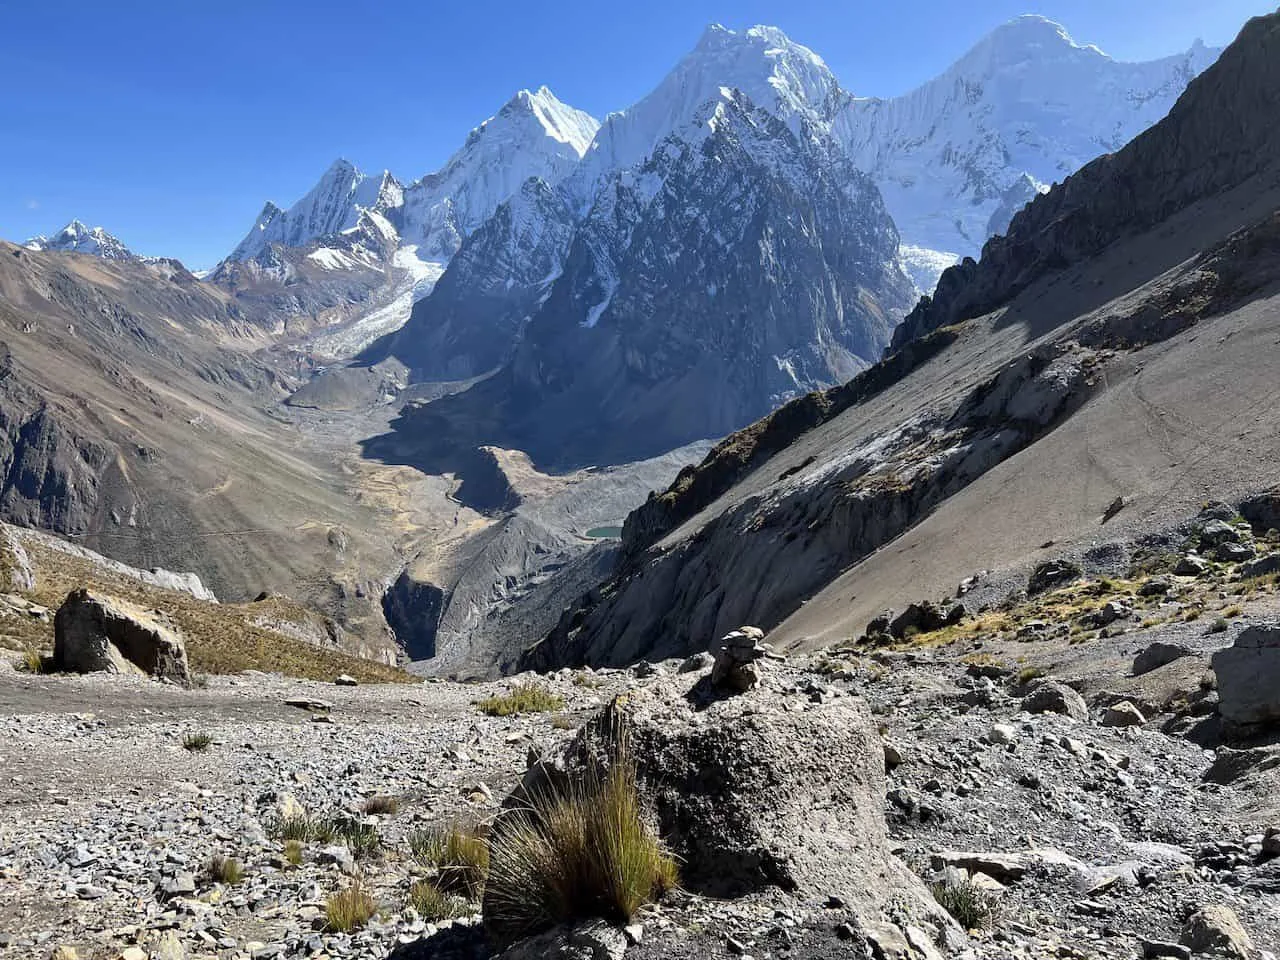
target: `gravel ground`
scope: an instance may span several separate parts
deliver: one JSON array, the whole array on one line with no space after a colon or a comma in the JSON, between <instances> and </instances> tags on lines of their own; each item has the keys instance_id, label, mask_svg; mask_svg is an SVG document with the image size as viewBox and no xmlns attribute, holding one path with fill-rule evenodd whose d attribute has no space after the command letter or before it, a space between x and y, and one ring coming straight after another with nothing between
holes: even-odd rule
<instances>
[{"instance_id":1,"label":"gravel ground","mask_svg":"<svg viewBox=\"0 0 1280 960\"><path fill-rule=\"evenodd\" d=\"M645 669L544 678L566 702L564 712L497 718L483 715L474 701L510 687L502 683L339 686L259 674L216 677L193 691L132 678L30 676L0 660L0 958L42 958L69 944L83 960L114 960L135 944L150 958L389 957L482 957L487 952L474 916L436 926L406 908L408 887L423 872L407 853L409 831L431 823L483 822L493 815L533 750L552 749L614 694L644 683ZM1225 753L1212 740L1213 697L1199 685L1212 650L1230 644L1244 623L1276 617L1280 596L1255 596L1225 633L1174 617L1151 628L1132 620L1083 644L1053 629L1027 643L1006 636L964 640L940 647L793 658L786 670L811 677L817 696L865 696L901 761L889 774L884 809L897 855L927 880L941 879L947 864L974 865L1000 882L998 919L950 957L978 960L1141 958L1154 942L1177 942L1190 911L1209 904L1230 906L1254 939L1256 960L1275 960L1280 942L1280 860L1262 849L1265 829L1280 826L1280 768L1257 764L1277 748ZM840 927L849 917L816 898L778 894L722 903L681 893L644 912L642 940L627 953L635 960L664 957L822 958L853 955ZM343 850L308 843L301 865L287 864L282 841L269 835L276 812L295 801L314 814L345 814L377 828L382 854L355 864ZM324 932L325 901L358 875L380 905L380 916L357 934ZM1018 671L1048 674L1083 693L1087 713L1076 717L1025 710ZM1184 643L1192 655L1141 678L1126 676L1132 657L1155 640ZM1106 727L1102 711L1124 695L1150 711L1142 727ZM236 857L246 869L242 883L222 886L203 875L214 855ZM362 805L373 795L398 798L398 812L367 816ZM198 732L212 739L203 751L186 750L183 738ZM329 710L308 710L285 701L327 701ZM1236 773L1218 775L1227 756Z\"/></svg>"}]
</instances>

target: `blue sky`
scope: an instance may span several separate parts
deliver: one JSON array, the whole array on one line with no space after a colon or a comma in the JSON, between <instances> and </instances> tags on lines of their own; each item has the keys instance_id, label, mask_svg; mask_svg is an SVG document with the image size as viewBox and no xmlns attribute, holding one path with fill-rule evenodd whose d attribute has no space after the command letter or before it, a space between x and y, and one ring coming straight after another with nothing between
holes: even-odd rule
<instances>
[{"instance_id":1,"label":"blue sky","mask_svg":"<svg viewBox=\"0 0 1280 960\"><path fill-rule=\"evenodd\" d=\"M736 28L770 22L821 54L846 88L859 95L901 94L942 70L992 27L1020 13L1037 12L1064 23L1077 41L1094 43L1119 59L1148 59L1186 49L1197 36L1216 46L1228 43L1248 16L1274 9L1274 0L978 0L921 0L818 2L807 0L648 0L642 3L562 2L292 2L222 0L215 4L146 0L46 0L42 3L6 4L0 38L5 81L0 110L0 237L16 240L58 229L73 217L107 228L139 252L177 256L193 267L211 266L236 244L268 198L286 206L307 190L338 155L367 169L388 168L407 181L435 169L461 143L468 130L494 112L516 89L546 84L567 102L600 116L642 97L695 42L708 22Z\"/></svg>"}]
</instances>

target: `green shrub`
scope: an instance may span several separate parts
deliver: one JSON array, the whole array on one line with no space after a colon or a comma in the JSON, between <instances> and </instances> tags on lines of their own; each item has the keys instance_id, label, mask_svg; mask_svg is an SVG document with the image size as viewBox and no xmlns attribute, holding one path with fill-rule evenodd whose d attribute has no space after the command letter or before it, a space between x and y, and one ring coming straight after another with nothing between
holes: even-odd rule
<instances>
[{"instance_id":1,"label":"green shrub","mask_svg":"<svg viewBox=\"0 0 1280 960\"><path fill-rule=\"evenodd\" d=\"M1213 621L1208 631L1215 634L1226 632L1229 628L1229 624L1228 620L1220 616Z\"/></svg>"},{"instance_id":2,"label":"green shrub","mask_svg":"<svg viewBox=\"0 0 1280 960\"><path fill-rule=\"evenodd\" d=\"M484 920L491 938L502 945L576 919L600 918L620 926L631 921L640 906L659 898L678 884L678 868L644 820L634 766L620 752L606 773L596 771L573 780L567 786L534 796L526 809L517 811L496 826L490 841L490 866L484 901Z\"/></svg>"},{"instance_id":3,"label":"green shrub","mask_svg":"<svg viewBox=\"0 0 1280 960\"><path fill-rule=\"evenodd\" d=\"M478 705L481 711L487 715L503 717L521 713L558 711L564 707L564 701L539 682L517 683L507 694L493 696L480 701Z\"/></svg>"},{"instance_id":4,"label":"green shrub","mask_svg":"<svg viewBox=\"0 0 1280 960\"><path fill-rule=\"evenodd\" d=\"M287 841L295 841L299 843L330 843L335 840L336 832L334 820L314 816L303 813L287 817L278 817L268 825L268 831L274 838Z\"/></svg>"},{"instance_id":5,"label":"green shrub","mask_svg":"<svg viewBox=\"0 0 1280 960\"><path fill-rule=\"evenodd\" d=\"M202 752L208 748L212 742L212 738L209 734L202 732L195 732L184 735L183 742L183 747L190 752Z\"/></svg>"},{"instance_id":6,"label":"green shrub","mask_svg":"<svg viewBox=\"0 0 1280 960\"><path fill-rule=\"evenodd\" d=\"M433 922L465 916L471 911L466 900L439 888L435 883L428 881L419 881L410 888L408 901L422 919L429 922Z\"/></svg>"},{"instance_id":7,"label":"green shrub","mask_svg":"<svg viewBox=\"0 0 1280 960\"><path fill-rule=\"evenodd\" d=\"M270 823L268 829L271 836L279 840L326 844L340 842L345 843L357 859L367 859L379 853L383 843L376 827L347 816L329 817L299 814L290 817L278 818Z\"/></svg>"},{"instance_id":8,"label":"green shrub","mask_svg":"<svg viewBox=\"0 0 1280 960\"><path fill-rule=\"evenodd\" d=\"M304 845L302 841L297 839L286 840L284 851L284 855L286 862L292 866L298 866L302 864L304 857Z\"/></svg>"},{"instance_id":9,"label":"green shrub","mask_svg":"<svg viewBox=\"0 0 1280 960\"><path fill-rule=\"evenodd\" d=\"M358 879L351 886L330 896L326 903L326 912L327 930L338 933L349 932L363 928L374 915L377 905Z\"/></svg>"},{"instance_id":10,"label":"green shrub","mask_svg":"<svg viewBox=\"0 0 1280 960\"><path fill-rule=\"evenodd\" d=\"M344 842L356 859L363 860L372 858L380 853L382 845L381 836L373 825L363 823L353 818L341 817L332 821L334 839Z\"/></svg>"},{"instance_id":11,"label":"green shrub","mask_svg":"<svg viewBox=\"0 0 1280 960\"><path fill-rule=\"evenodd\" d=\"M930 889L936 901L967 931L991 929L997 923L999 914L999 903L995 896L966 879L957 883L930 883Z\"/></svg>"}]
</instances>

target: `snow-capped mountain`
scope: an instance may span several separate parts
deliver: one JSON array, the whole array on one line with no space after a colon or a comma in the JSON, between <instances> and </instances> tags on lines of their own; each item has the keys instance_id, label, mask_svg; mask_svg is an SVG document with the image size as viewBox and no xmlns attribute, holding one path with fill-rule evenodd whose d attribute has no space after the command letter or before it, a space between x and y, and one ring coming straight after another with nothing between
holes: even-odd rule
<instances>
[{"instance_id":1,"label":"snow-capped mountain","mask_svg":"<svg viewBox=\"0 0 1280 960\"><path fill-rule=\"evenodd\" d=\"M700 105L640 163L604 177L589 208L574 227L558 268L549 252L528 277L521 306L536 310L511 345L511 358L497 374L466 392L405 413L397 429L432 445L479 442L516 446L552 466L618 462L672 449L691 440L722 435L753 420L791 396L845 379L881 354L899 313L913 301L911 284L897 264L898 237L873 182L853 167L833 139L801 122L799 135L774 111L756 107L742 91L725 89ZM467 246L402 332L402 344L445 343L432 326L450 313L431 309L469 253ZM507 203L494 220L511 213Z\"/></svg>"},{"instance_id":2,"label":"snow-capped mountain","mask_svg":"<svg viewBox=\"0 0 1280 960\"><path fill-rule=\"evenodd\" d=\"M816 53L789 39L777 28L759 25L739 34L715 23L707 28L696 47L672 69L653 91L631 107L607 116L568 187L581 200L588 200L597 182L612 172L632 166L648 158L663 139L684 124L699 107L733 88L741 91L755 104L777 115L798 135L802 119L815 129L828 133L852 98L841 89L835 77Z\"/></svg>"},{"instance_id":3,"label":"snow-capped mountain","mask_svg":"<svg viewBox=\"0 0 1280 960\"><path fill-rule=\"evenodd\" d=\"M283 210L271 202L267 203L252 229L230 255L229 260L242 261L258 258L274 244L290 247L302 247L319 238L351 233L369 225L370 218L377 217L384 222L388 212L403 204L403 188L388 171L376 176L365 174L344 158L335 162L310 191L287 210ZM381 256L381 250L365 249L361 252L368 257Z\"/></svg>"},{"instance_id":4,"label":"snow-capped mountain","mask_svg":"<svg viewBox=\"0 0 1280 960\"><path fill-rule=\"evenodd\" d=\"M466 238L531 176L555 183L573 171L599 126L594 118L561 102L544 86L534 93L523 89L489 119L476 128L442 169L405 186L388 172L366 175L347 160L336 161L312 190L285 211L268 202L252 230L228 257L229 262L267 258L273 245L296 249L315 245L309 256L323 266L334 268L390 262L398 249L425 263L444 266Z\"/></svg>"},{"instance_id":5,"label":"snow-capped mountain","mask_svg":"<svg viewBox=\"0 0 1280 960\"><path fill-rule=\"evenodd\" d=\"M138 261L145 259L135 254L123 243L100 226L91 228L74 218L68 225L52 237L42 235L28 239L24 244L26 248L36 251L47 251L70 252L92 255L111 260Z\"/></svg>"},{"instance_id":6,"label":"snow-capped mountain","mask_svg":"<svg viewBox=\"0 0 1280 960\"><path fill-rule=\"evenodd\" d=\"M1141 64L1116 61L1094 46L1077 44L1062 26L1040 16L1023 16L1000 26L941 75L906 95L887 100L859 99L848 106L849 120L837 130L855 164L875 177L902 236L912 255L928 259L930 250L941 253L944 261L976 254L989 236L1003 231L1012 215L1035 195L1103 153L1115 151L1165 115L1191 79L1213 62L1221 51L1196 43L1185 53Z\"/></svg>"}]
</instances>

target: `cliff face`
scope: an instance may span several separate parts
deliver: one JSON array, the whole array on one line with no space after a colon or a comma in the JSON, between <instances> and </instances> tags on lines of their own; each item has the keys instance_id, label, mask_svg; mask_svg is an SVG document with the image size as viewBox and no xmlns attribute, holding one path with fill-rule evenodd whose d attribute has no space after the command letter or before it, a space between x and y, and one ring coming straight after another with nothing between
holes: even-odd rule
<instances>
[{"instance_id":1,"label":"cliff face","mask_svg":"<svg viewBox=\"0 0 1280 960\"><path fill-rule=\"evenodd\" d=\"M1280 148L1280 16L1271 15L1250 20L1215 65L1192 81L1166 118L1119 151L1093 161L1015 214L1005 235L989 239L978 262L968 259L944 273L933 297L924 297L894 334L890 351L932 330L976 317L996 308L1042 276L1091 258L1121 238L1144 232L1194 202L1223 192L1259 175L1275 175Z\"/></svg>"}]
</instances>

